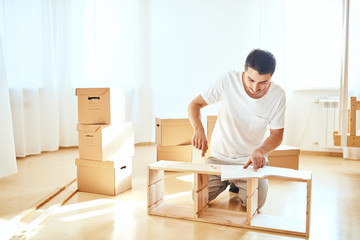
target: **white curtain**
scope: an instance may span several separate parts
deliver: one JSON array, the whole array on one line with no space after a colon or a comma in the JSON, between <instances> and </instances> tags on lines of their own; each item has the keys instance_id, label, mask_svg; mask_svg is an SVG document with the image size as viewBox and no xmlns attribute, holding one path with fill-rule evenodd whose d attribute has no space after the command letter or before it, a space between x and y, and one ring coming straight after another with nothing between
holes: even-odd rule
<instances>
[{"instance_id":1,"label":"white curtain","mask_svg":"<svg viewBox=\"0 0 360 240\"><path fill-rule=\"evenodd\" d=\"M151 137L151 131L138 131L148 128L152 118L151 95L148 81L144 72L147 68L140 65L139 57L147 57L143 46L146 38L138 40L140 28L147 29L144 16L139 16L144 10L137 1L127 0L84 0L80 1L62 0L0 0L3 15L0 24L4 42L3 46L11 105L16 154L17 158L46 151L56 150L61 146L75 146L79 143L76 129L77 117L77 99L75 95L75 87L115 87L124 89L126 110L124 119L135 123L137 142L150 141ZM138 47L142 47L144 51L140 53ZM142 111L145 105L146 110Z\"/></svg>"},{"instance_id":2,"label":"white curtain","mask_svg":"<svg viewBox=\"0 0 360 240\"><path fill-rule=\"evenodd\" d=\"M0 161L0 177L2 177L13 174L17 172L17 167L16 162L14 141L12 124L9 93L8 90L3 54L2 39L0 33L0 113L0 133L1 131L0 140L0 150L1 154ZM0 20L2 15L0 11Z\"/></svg>"},{"instance_id":3,"label":"white curtain","mask_svg":"<svg viewBox=\"0 0 360 240\"><path fill-rule=\"evenodd\" d=\"M349 46L348 79L348 94L349 98L352 97L357 97L357 101L360 101L360 52L360 0L350 0L349 23ZM357 111L356 126L356 135L360 137L360 111Z\"/></svg>"},{"instance_id":4,"label":"white curtain","mask_svg":"<svg viewBox=\"0 0 360 240\"><path fill-rule=\"evenodd\" d=\"M349 73L348 77L349 85L349 96L356 96L358 101L360 101L360 68L359 70L360 62L360 5L360 0L350 0L349 24ZM358 121L358 125L360 125L360 121Z\"/></svg>"}]
</instances>

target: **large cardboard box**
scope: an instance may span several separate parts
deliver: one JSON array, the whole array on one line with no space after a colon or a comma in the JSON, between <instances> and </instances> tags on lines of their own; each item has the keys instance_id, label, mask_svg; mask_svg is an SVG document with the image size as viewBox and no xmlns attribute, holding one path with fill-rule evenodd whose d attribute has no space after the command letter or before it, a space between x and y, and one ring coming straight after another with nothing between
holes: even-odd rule
<instances>
[{"instance_id":1,"label":"large cardboard box","mask_svg":"<svg viewBox=\"0 0 360 240\"><path fill-rule=\"evenodd\" d=\"M300 150L299 148L286 145L281 145L268 155L268 157L269 165L272 166L276 167L289 168L297 170L299 169L299 158Z\"/></svg>"},{"instance_id":2,"label":"large cardboard box","mask_svg":"<svg viewBox=\"0 0 360 240\"><path fill-rule=\"evenodd\" d=\"M125 96L123 90L116 88L76 88L76 94L78 97L78 124L110 124L120 122L125 120Z\"/></svg>"},{"instance_id":3,"label":"large cardboard box","mask_svg":"<svg viewBox=\"0 0 360 240\"><path fill-rule=\"evenodd\" d=\"M132 157L123 157L125 158L120 158L114 161L107 161L103 162L80 159L77 158L75 161L77 168L77 176L78 190L85 192L101 194L114 196L118 194L126 191L131 189L132 167Z\"/></svg>"},{"instance_id":4,"label":"large cardboard box","mask_svg":"<svg viewBox=\"0 0 360 240\"><path fill-rule=\"evenodd\" d=\"M112 161L122 156L134 156L134 131L132 122L122 122L117 124L107 125L88 125L78 124L77 128L78 132L79 140L79 157L82 159L94 160L99 161Z\"/></svg>"},{"instance_id":5,"label":"large cardboard box","mask_svg":"<svg viewBox=\"0 0 360 240\"><path fill-rule=\"evenodd\" d=\"M192 138L194 132L189 120L190 119L163 119L155 118L155 140L156 144L163 146L187 145L191 144Z\"/></svg>"},{"instance_id":6,"label":"large cardboard box","mask_svg":"<svg viewBox=\"0 0 360 240\"><path fill-rule=\"evenodd\" d=\"M157 161L164 160L174 161L189 162L195 162L199 163L202 161L201 158L201 151L195 148L191 145L166 146L162 146L158 145L157 148Z\"/></svg>"}]
</instances>

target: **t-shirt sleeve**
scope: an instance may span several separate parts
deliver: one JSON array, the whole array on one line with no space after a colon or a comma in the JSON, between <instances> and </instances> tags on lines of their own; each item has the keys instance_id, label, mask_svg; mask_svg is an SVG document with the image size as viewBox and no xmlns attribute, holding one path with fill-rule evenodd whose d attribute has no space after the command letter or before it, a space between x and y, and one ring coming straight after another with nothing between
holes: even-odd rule
<instances>
[{"instance_id":1,"label":"t-shirt sleeve","mask_svg":"<svg viewBox=\"0 0 360 240\"><path fill-rule=\"evenodd\" d=\"M271 120L269 124L269 128L272 129L281 129L285 127L285 119L286 101L286 97L284 92L283 91L281 98L281 99L279 102L279 104L274 116Z\"/></svg>"},{"instance_id":2,"label":"t-shirt sleeve","mask_svg":"<svg viewBox=\"0 0 360 240\"><path fill-rule=\"evenodd\" d=\"M208 105L216 103L222 100L224 90L228 82L228 76L227 74L223 74L213 82L211 83L209 87L202 92L201 95L204 100Z\"/></svg>"}]
</instances>

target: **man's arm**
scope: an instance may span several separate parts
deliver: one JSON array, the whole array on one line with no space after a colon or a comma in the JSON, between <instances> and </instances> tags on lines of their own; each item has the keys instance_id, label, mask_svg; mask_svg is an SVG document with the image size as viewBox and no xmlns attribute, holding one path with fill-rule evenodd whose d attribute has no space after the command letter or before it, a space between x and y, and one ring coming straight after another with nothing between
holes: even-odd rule
<instances>
[{"instance_id":1,"label":"man's arm","mask_svg":"<svg viewBox=\"0 0 360 240\"><path fill-rule=\"evenodd\" d=\"M283 137L284 129L270 129L270 136L266 139L265 140L263 144L252 152L248 161L243 168L247 168L252 162L255 172L258 168L261 168L265 166L265 156L278 147L281 143L283 139Z\"/></svg>"},{"instance_id":2,"label":"man's arm","mask_svg":"<svg viewBox=\"0 0 360 240\"><path fill-rule=\"evenodd\" d=\"M188 114L190 122L191 123L194 130L194 134L192 138L192 145L198 149L202 151L202 157L204 156L208 148L207 143L207 139L206 137L204 128L202 124L201 119L200 109L208 105L204 100L201 95L199 95L194 99L192 101L188 107Z\"/></svg>"}]
</instances>

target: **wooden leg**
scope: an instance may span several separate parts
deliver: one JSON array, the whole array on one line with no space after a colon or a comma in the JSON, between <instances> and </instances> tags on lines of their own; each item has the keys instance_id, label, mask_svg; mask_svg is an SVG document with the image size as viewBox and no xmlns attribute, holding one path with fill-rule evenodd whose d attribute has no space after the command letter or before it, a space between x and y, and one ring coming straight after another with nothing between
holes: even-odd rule
<instances>
[{"instance_id":1,"label":"wooden leg","mask_svg":"<svg viewBox=\"0 0 360 240\"><path fill-rule=\"evenodd\" d=\"M311 203L311 192L312 184L312 180L308 180L307 183L307 201L306 218L306 234L307 238L309 236L310 228L310 219Z\"/></svg>"},{"instance_id":2,"label":"wooden leg","mask_svg":"<svg viewBox=\"0 0 360 240\"><path fill-rule=\"evenodd\" d=\"M208 176L207 174L203 174L195 173L194 176L194 209L195 217L200 217L203 211L207 208L209 200L208 199Z\"/></svg>"},{"instance_id":3,"label":"wooden leg","mask_svg":"<svg viewBox=\"0 0 360 240\"><path fill-rule=\"evenodd\" d=\"M247 224L251 224L252 219L253 219L257 212L258 206L258 179L256 178L248 178L247 181Z\"/></svg>"},{"instance_id":4,"label":"wooden leg","mask_svg":"<svg viewBox=\"0 0 360 240\"><path fill-rule=\"evenodd\" d=\"M356 97L351 97L350 106L350 116L349 120L350 132L350 136L356 136Z\"/></svg>"},{"instance_id":5,"label":"wooden leg","mask_svg":"<svg viewBox=\"0 0 360 240\"><path fill-rule=\"evenodd\" d=\"M148 179L147 198L147 209L148 215L151 211L151 208L162 201L164 196L164 171L162 170L153 170L148 167L148 172L147 170L148 175Z\"/></svg>"}]
</instances>

